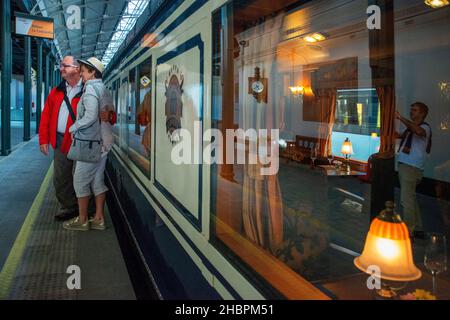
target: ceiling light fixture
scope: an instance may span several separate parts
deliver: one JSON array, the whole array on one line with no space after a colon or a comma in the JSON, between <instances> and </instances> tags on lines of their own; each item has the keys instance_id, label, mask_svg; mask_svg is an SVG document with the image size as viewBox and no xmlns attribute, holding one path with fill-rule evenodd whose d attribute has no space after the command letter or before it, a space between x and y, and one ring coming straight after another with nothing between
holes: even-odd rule
<instances>
[{"instance_id":1,"label":"ceiling light fixture","mask_svg":"<svg viewBox=\"0 0 450 320\"><path fill-rule=\"evenodd\" d=\"M310 35L306 36L303 38L306 42L313 43L323 41L327 39L327 38L324 34L316 32Z\"/></svg>"},{"instance_id":2,"label":"ceiling light fixture","mask_svg":"<svg viewBox=\"0 0 450 320\"><path fill-rule=\"evenodd\" d=\"M444 7L450 4L450 1L448 0L425 0L425 4L435 9Z\"/></svg>"},{"instance_id":3,"label":"ceiling light fixture","mask_svg":"<svg viewBox=\"0 0 450 320\"><path fill-rule=\"evenodd\" d=\"M326 40L326 36L320 33L315 33L311 36L318 41L322 41Z\"/></svg>"},{"instance_id":4,"label":"ceiling light fixture","mask_svg":"<svg viewBox=\"0 0 450 320\"><path fill-rule=\"evenodd\" d=\"M304 37L304 39L306 42L313 43L317 42L317 40L311 36L308 36Z\"/></svg>"}]
</instances>

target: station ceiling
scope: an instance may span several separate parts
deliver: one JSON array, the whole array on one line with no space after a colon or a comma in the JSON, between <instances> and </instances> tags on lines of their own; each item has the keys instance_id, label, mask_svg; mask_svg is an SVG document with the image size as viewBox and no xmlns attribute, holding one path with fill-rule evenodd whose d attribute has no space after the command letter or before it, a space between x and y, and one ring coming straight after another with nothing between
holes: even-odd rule
<instances>
[{"instance_id":1,"label":"station ceiling","mask_svg":"<svg viewBox=\"0 0 450 320\"><path fill-rule=\"evenodd\" d=\"M41 16L53 18L55 34L54 43L60 57L67 55L72 55L78 58L87 58L94 56L107 63L122 43L126 35L132 28L137 19L152 0L11 0L12 20L13 64L13 73L22 73L23 66L24 46L23 36L15 35L14 30L14 12L21 12ZM36 65L36 49L33 44L33 65Z\"/></svg>"},{"instance_id":2,"label":"station ceiling","mask_svg":"<svg viewBox=\"0 0 450 320\"><path fill-rule=\"evenodd\" d=\"M55 44L59 50L60 56L69 55L73 55L80 58L87 58L93 56L102 59L113 37L114 33L121 30L117 28L123 19L132 19L137 17L129 10L130 6L144 6L151 1L123 0L39 0L35 6L34 14L37 14L53 18L55 25Z\"/></svg>"}]
</instances>

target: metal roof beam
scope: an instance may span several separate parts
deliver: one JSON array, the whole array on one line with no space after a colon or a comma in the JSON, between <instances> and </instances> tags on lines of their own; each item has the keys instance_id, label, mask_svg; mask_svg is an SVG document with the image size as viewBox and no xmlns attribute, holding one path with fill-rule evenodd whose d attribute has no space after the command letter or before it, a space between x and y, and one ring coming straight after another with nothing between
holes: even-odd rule
<instances>
[{"instance_id":1,"label":"metal roof beam","mask_svg":"<svg viewBox=\"0 0 450 320\"><path fill-rule=\"evenodd\" d=\"M110 16L104 17L103 16L102 21L107 20L113 20L118 19L120 22L120 19L125 18L137 18L140 16L136 15L119 15L115 16ZM81 22L83 24L99 23L99 19L92 19L88 20L82 19ZM68 28L66 27L61 27L55 28L55 32L60 32Z\"/></svg>"},{"instance_id":2,"label":"metal roof beam","mask_svg":"<svg viewBox=\"0 0 450 320\"><path fill-rule=\"evenodd\" d=\"M97 46L99 38L100 35L98 34L96 39L96 43L94 51L95 53L97 49ZM106 14L107 9L107 5L104 5L103 15L101 16L105 16ZM100 26L100 32L102 31L103 27L104 20L102 19Z\"/></svg>"},{"instance_id":3,"label":"metal roof beam","mask_svg":"<svg viewBox=\"0 0 450 320\"><path fill-rule=\"evenodd\" d=\"M85 0L82 0L82 5L83 5L81 10L83 11L83 15L81 16L85 17ZM84 24L82 20L81 23L82 21L81 29L81 33L82 35L85 34L85 22ZM81 53L83 53L83 49L82 49L83 47L84 39L82 36L80 43L81 43L80 47L81 49Z\"/></svg>"},{"instance_id":4,"label":"metal roof beam","mask_svg":"<svg viewBox=\"0 0 450 320\"><path fill-rule=\"evenodd\" d=\"M103 31L98 33L94 33L80 36L78 37L72 37L68 40L59 40L58 43L61 44L67 43L71 41L74 41L81 40L81 38L84 38L95 37L99 35L103 35L112 33L116 32L120 32L129 31L127 30L111 30L109 31Z\"/></svg>"},{"instance_id":5,"label":"metal roof beam","mask_svg":"<svg viewBox=\"0 0 450 320\"><path fill-rule=\"evenodd\" d=\"M63 11L59 10L53 10L60 7L57 5L53 5L55 6L46 7L45 11L51 11L53 15L54 14L64 14L64 9ZM67 7L71 5L75 5L81 8L87 6L87 4L79 4L79 0L74 0L70 1L65 1L64 5L68 6ZM118 1L112 0L90 0L88 4L101 3L112 4ZM42 13L43 10L33 8L32 13L34 14L38 13ZM39 7L39 2L44 2L44 0L37 0L37 4L35 6L36 8ZM129 2L134 0L124 0L122 1Z\"/></svg>"},{"instance_id":6,"label":"metal roof beam","mask_svg":"<svg viewBox=\"0 0 450 320\"><path fill-rule=\"evenodd\" d=\"M124 3L122 9L121 8L121 13L124 13L128 5L128 1ZM120 25L121 19L118 19L113 29L115 31L118 27ZM114 31L110 36L108 40L110 42L111 42L113 37L115 33ZM102 54L102 61L104 56L105 55L106 51L109 48L106 48L104 52ZM152 0L148 0L150 1Z\"/></svg>"}]
</instances>

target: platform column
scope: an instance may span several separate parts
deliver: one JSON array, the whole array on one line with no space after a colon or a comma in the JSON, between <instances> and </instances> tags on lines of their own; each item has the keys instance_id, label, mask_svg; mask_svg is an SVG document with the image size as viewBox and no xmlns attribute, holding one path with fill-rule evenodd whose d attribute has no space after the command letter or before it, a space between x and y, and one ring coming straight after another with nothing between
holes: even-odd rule
<instances>
[{"instance_id":1,"label":"platform column","mask_svg":"<svg viewBox=\"0 0 450 320\"><path fill-rule=\"evenodd\" d=\"M1 11L0 10L1 24L0 32L1 42L1 64L2 68L1 73L1 95L0 99L1 115L1 155L6 156L11 152L11 125L10 121L11 117L11 93L12 53L11 30L11 7L10 0L3 0L0 5Z\"/></svg>"},{"instance_id":2,"label":"platform column","mask_svg":"<svg viewBox=\"0 0 450 320\"><path fill-rule=\"evenodd\" d=\"M24 40L25 44L24 71L24 134L23 141L30 141L31 112L31 92L32 88L31 79L31 37L25 37Z\"/></svg>"},{"instance_id":3,"label":"platform column","mask_svg":"<svg viewBox=\"0 0 450 320\"><path fill-rule=\"evenodd\" d=\"M42 97L43 65L43 43L40 39L37 42L37 69L36 92L36 133L39 133L39 128L41 115L42 103Z\"/></svg>"},{"instance_id":4,"label":"platform column","mask_svg":"<svg viewBox=\"0 0 450 320\"><path fill-rule=\"evenodd\" d=\"M51 85L50 76L50 53L48 53L46 54L45 73L45 88L44 99L46 100L48 96L50 91L49 89Z\"/></svg>"}]
</instances>

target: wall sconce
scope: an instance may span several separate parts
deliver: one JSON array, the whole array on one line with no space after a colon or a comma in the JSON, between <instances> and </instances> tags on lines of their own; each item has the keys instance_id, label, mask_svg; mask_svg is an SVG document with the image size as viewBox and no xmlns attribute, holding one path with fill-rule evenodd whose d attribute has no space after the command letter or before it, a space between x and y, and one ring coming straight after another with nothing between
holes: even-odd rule
<instances>
[{"instance_id":1,"label":"wall sconce","mask_svg":"<svg viewBox=\"0 0 450 320\"><path fill-rule=\"evenodd\" d=\"M366 273L371 273L369 266L377 266L381 271L379 277L385 280L405 282L417 280L422 276L421 271L414 265L410 238L406 224L401 219L399 215L394 212L395 205L391 200L386 203L386 209L382 211L378 217L373 220L368 233L362 255L354 259L354 263L357 268ZM384 282L379 290L377 290L377 294L384 298L393 298L397 294Z\"/></svg>"},{"instance_id":2,"label":"wall sconce","mask_svg":"<svg viewBox=\"0 0 450 320\"><path fill-rule=\"evenodd\" d=\"M425 4L435 9L440 8L441 8L450 4L449 0L425 0Z\"/></svg>"},{"instance_id":3,"label":"wall sconce","mask_svg":"<svg viewBox=\"0 0 450 320\"><path fill-rule=\"evenodd\" d=\"M441 92L444 97L448 99L450 98L450 83L448 82L439 82L438 85Z\"/></svg>"},{"instance_id":4,"label":"wall sconce","mask_svg":"<svg viewBox=\"0 0 450 320\"><path fill-rule=\"evenodd\" d=\"M292 94L295 95L303 95L305 91L305 88L302 86L290 86L289 89L290 89Z\"/></svg>"},{"instance_id":5,"label":"wall sconce","mask_svg":"<svg viewBox=\"0 0 450 320\"><path fill-rule=\"evenodd\" d=\"M311 87L307 86L308 87L298 86L290 86L289 88L292 94L295 95L313 96L314 96L314 92L313 92Z\"/></svg>"},{"instance_id":6,"label":"wall sconce","mask_svg":"<svg viewBox=\"0 0 450 320\"><path fill-rule=\"evenodd\" d=\"M450 128L450 116L447 116L446 118L441 121L440 126L440 130L444 131L448 131Z\"/></svg>"}]
</instances>

